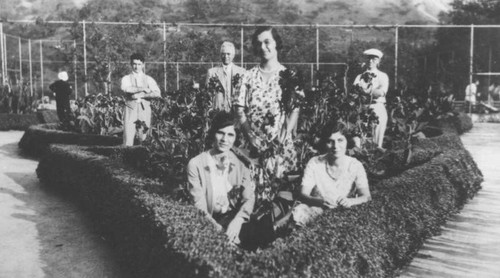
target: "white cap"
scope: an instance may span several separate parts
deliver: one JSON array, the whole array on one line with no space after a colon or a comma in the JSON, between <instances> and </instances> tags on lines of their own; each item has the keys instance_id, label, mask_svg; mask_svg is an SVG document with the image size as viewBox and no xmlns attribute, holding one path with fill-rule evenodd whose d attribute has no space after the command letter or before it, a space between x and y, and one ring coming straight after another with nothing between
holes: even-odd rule
<instances>
[{"instance_id":1,"label":"white cap","mask_svg":"<svg viewBox=\"0 0 500 278\"><path fill-rule=\"evenodd\" d=\"M372 48L373 49L369 49L363 52L364 55L370 56L374 56L380 58L384 57L383 56L383 54L380 50Z\"/></svg>"},{"instance_id":2,"label":"white cap","mask_svg":"<svg viewBox=\"0 0 500 278\"><path fill-rule=\"evenodd\" d=\"M68 74L66 71L63 71L58 73L58 77L60 80L67 81L69 79Z\"/></svg>"}]
</instances>

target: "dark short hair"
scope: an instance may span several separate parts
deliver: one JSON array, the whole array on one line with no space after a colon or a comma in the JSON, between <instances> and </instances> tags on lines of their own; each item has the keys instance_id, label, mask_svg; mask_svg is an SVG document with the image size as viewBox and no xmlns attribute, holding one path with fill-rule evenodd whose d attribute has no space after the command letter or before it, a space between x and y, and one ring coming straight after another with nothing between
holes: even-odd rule
<instances>
[{"instance_id":1,"label":"dark short hair","mask_svg":"<svg viewBox=\"0 0 500 278\"><path fill-rule=\"evenodd\" d=\"M252 48L254 55L258 55L259 48L260 48L258 40L258 36L262 33L267 31L271 31L273 38L276 42L276 49L278 52L282 50L283 45L282 40L279 34L275 28L271 26L261 26L257 28L252 36Z\"/></svg>"},{"instance_id":2,"label":"dark short hair","mask_svg":"<svg viewBox=\"0 0 500 278\"><path fill-rule=\"evenodd\" d=\"M347 148L352 148L354 144L353 139L349 131L347 124L341 121L334 121L327 124L324 126L320 135L319 147L321 152L322 152L327 149L326 148L326 144L332 134L339 132L344 136L346 137L347 141Z\"/></svg>"},{"instance_id":3,"label":"dark short hair","mask_svg":"<svg viewBox=\"0 0 500 278\"><path fill-rule=\"evenodd\" d=\"M144 63L145 61L144 55L143 55L140 53L133 53L130 57L130 63L132 63L134 59L135 60L139 60Z\"/></svg>"},{"instance_id":4,"label":"dark short hair","mask_svg":"<svg viewBox=\"0 0 500 278\"><path fill-rule=\"evenodd\" d=\"M215 140L215 135L217 131L223 128L230 126L234 126L236 122L235 120L236 120L233 114L229 112L223 111L219 111L214 117L212 121L212 123L207 135L209 135L207 139L211 141Z\"/></svg>"}]
</instances>

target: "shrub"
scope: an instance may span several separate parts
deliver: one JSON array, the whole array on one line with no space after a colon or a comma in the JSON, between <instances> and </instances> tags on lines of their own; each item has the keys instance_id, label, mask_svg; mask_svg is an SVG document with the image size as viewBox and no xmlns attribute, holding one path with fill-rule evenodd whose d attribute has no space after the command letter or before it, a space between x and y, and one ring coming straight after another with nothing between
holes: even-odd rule
<instances>
[{"instance_id":1,"label":"shrub","mask_svg":"<svg viewBox=\"0 0 500 278\"><path fill-rule=\"evenodd\" d=\"M25 114L6 114L4 113L0 114L0 130L27 130L30 126L45 123L54 123L58 122L56 111L52 110L42 110L35 113Z\"/></svg>"},{"instance_id":2,"label":"shrub","mask_svg":"<svg viewBox=\"0 0 500 278\"><path fill-rule=\"evenodd\" d=\"M82 204L100 226L104 234L114 243L120 255L136 276L145 277L271 277L287 276L292 277L312 276L317 277L387 277L408 262L426 238L438 232L444 221L479 190L482 176L476 165L456 135L443 135L435 138L420 140L416 145L422 147L422 157L438 154L429 161L392 177L371 184L373 201L348 210L340 209L328 211L307 227L294 231L287 237L278 239L267 248L250 253L228 244L223 233L217 232L204 216L192 206L177 201L171 197L172 183L163 184L148 178L131 166L122 162L127 158L142 152L141 148L53 146L40 162L37 172L43 184L68 192Z\"/></svg>"},{"instance_id":3,"label":"shrub","mask_svg":"<svg viewBox=\"0 0 500 278\"><path fill-rule=\"evenodd\" d=\"M116 137L88 134L81 134L72 132L68 132L60 130L59 124L51 124L43 124L31 126L26 130L18 145L27 155L39 156L43 154L47 148L49 144L54 144L58 143L63 144L70 144L87 146L92 145L97 145L110 146L122 144L122 140L120 137Z\"/></svg>"}]
</instances>

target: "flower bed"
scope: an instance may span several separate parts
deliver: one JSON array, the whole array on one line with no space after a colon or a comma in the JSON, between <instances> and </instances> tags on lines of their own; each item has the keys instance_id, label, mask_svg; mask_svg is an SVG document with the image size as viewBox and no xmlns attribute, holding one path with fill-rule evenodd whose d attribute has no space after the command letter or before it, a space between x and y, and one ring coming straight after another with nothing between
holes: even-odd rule
<instances>
[{"instance_id":1,"label":"flower bed","mask_svg":"<svg viewBox=\"0 0 500 278\"><path fill-rule=\"evenodd\" d=\"M58 123L58 118L55 110L44 110L42 111L37 111L36 113L24 114L10 114L4 113L0 114L0 130L4 131L11 130L27 130L30 126L39 124L48 123Z\"/></svg>"},{"instance_id":2,"label":"flower bed","mask_svg":"<svg viewBox=\"0 0 500 278\"><path fill-rule=\"evenodd\" d=\"M253 277L305 276L322 277L388 277L408 262L426 238L437 233L449 215L458 211L480 188L482 176L471 156L464 148L458 136L450 133L433 138L421 140L418 145L424 148L429 147L433 157L428 161L389 178L371 184L373 201L348 210L336 209L327 212L310 225L272 243L268 248L254 252L248 252L228 244L224 234L216 231L207 219L191 205L179 202L170 197L173 187L145 177L143 173L122 161L141 152L141 148L104 147L52 146L40 162L37 172L43 184L71 194L90 214L100 226L104 235L114 243L118 253L136 277Z\"/></svg>"},{"instance_id":3,"label":"flower bed","mask_svg":"<svg viewBox=\"0 0 500 278\"><path fill-rule=\"evenodd\" d=\"M62 144L81 145L85 146L94 145L110 146L119 145L122 143L122 138L118 137L106 136L91 134L84 134L59 130L59 124L52 123L50 124L42 124L29 127L25 132L19 143L19 147L28 155L38 156L42 155L47 148L49 144L55 144L57 143Z\"/></svg>"}]
</instances>

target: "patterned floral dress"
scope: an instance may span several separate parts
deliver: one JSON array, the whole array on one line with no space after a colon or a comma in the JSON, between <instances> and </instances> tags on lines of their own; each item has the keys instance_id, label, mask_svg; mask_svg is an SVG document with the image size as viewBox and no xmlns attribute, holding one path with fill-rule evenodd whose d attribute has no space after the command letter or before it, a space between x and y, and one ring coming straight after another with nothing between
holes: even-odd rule
<instances>
[{"instance_id":1,"label":"patterned floral dress","mask_svg":"<svg viewBox=\"0 0 500 278\"><path fill-rule=\"evenodd\" d=\"M261 156L259 170L258 168L257 186L262 183L267 184L275 178L282 178L284 173L296 170L297 153L294 147L293 141L290 135L280 140L280 135L283 128L286 128L286 118L287 116L280 103L282 95L282 91L279 83L281 71L286 69L281 64L281 68L265 83L261 72L257 66L248 71L242 76L241 85L235 96L234 104L246 108L246 116L251 130L249 136L255 141L254 146Z\"/></svg>"}]
</instances>

